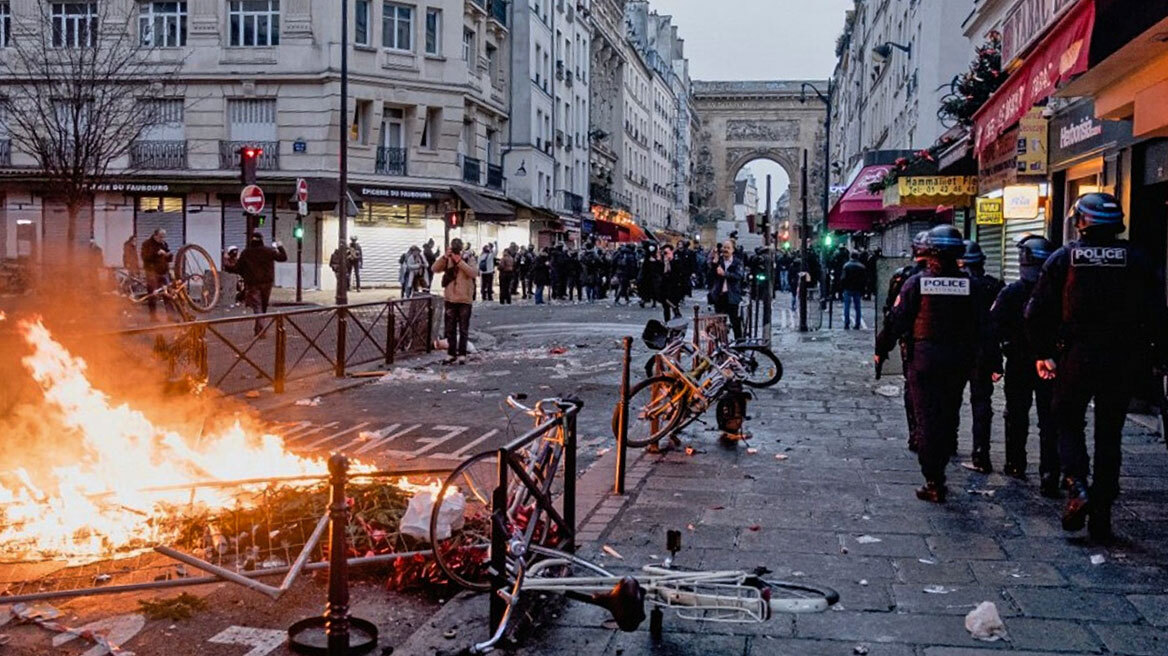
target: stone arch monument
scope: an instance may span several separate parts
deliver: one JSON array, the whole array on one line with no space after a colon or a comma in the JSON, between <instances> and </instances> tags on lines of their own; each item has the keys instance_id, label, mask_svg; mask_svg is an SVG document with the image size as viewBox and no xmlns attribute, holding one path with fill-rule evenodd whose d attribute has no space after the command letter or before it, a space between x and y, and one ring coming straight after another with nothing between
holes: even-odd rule
<instances>
[{"instance_id":1,"label":"stone arch monument","mask_svg":"<svg viewBox=\"0 0 1168 656\"><path fill-rule=\"evenodd\" d=\"M791 180L792 218L799 217L798 200L800 196L802 154L805 149L809 154L809 220L814 226L822 219L823 159L825 105L809 90L806 102L801 102L802 80L794 81L695 81L693 85L695 111L700 118L701 126L695 150L694 192L700 218L711 221L724 215L733 216L734 177L742 166L755 159L769 159L783 167ZM827 89L827 81L806 81L822 91Z\"/></svg>"}]
</instances>

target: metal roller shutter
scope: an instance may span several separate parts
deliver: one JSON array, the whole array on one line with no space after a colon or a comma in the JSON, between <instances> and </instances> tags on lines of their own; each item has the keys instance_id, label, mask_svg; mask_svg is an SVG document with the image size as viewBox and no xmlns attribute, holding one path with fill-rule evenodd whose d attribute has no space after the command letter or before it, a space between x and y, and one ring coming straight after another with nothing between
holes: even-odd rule
<instances>
[{"instance_id":1,"label":"metal roller shutter","mask_svg":"<svg viewBox=\"0 0 1168 656\"><path fill-rule=\"evenodd\" d=\"M363 261L361 276L363 285L382 286L397 284L400 270L399 259L414 245L422 247L427 239L425 230L421 225L415 228L357 225L351 233L357 235L362 249Z\"/></svg>"},{"instance_id":2,"label":"metal roller shutter","mask_svg":"<svg viewBox=\"0 0 1168 656\"><path fill-rule=\"evenodd\" d=\"M57 257L64 257L67 250L68 220L68 212L65 204L59 201L46 200L42 210L42 254ZM75 224L74 245L87 245L92 236L92 205L87 204L79 208Z\"/></svg>"},{"instance_id":3,"label":"metal roller shutter","mask_svg":"<svg viewBox=\"0 0 1168 656\"><path fill-rule=\"evenodd\" d=\"M1004 279L1007 283L1019 279L1019 255L1016 246L1019 239L1028 234L1039 235L1045 235L1045 213L1041 210L1039 216L1035 219L1007 221L1005 227Z\"/></svg>"},{"instance_id":4,"label":"metal roller shutter","mask_svg":"<svg viewBox=\"0 0 1168 656\"><path fill-rule=\"evenodd\" d=\"M995 226L983 225L976 228L976 240L981 247L986 257L986 263L985 267L986 273L1001 278L1003 261L1003 228L999 225Z\"/></svg>"},{"instance_id":5,"label":"metal roller shutter","mask_svg":"<svg viewBox=\"0 0 1168 656\"><path fill-rule=\"evenodd\" d=\"M168 243L175 252L185 241L185 222L184 199L180 197L141 197L137 199L135 215L135 233L140 244L149 237L159 228L166 230Z\"/></svg>"},{"instance_id":6,"label":"metal roller shutter","mask_svg":"<svg viewBox=\"0 0 1168 656\"><path fill-rule=\"evenodd\" d=\"M237 204L229 204L225 202L223 206L223 217L222 250L226 250L230 246L234 245L242 249L247 245L247 221L245 213ZM274 220L271 214L271 208L266 208L264 225L256 227L264 237L265 244L273 241L273 226Z\"/></svg>"}]
</instances>

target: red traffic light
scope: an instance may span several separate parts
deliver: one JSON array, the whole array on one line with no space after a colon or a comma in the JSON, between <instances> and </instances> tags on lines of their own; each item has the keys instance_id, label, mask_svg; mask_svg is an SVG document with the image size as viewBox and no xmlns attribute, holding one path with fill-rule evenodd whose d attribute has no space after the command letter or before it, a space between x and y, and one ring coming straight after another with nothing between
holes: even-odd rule
<instances>
[{"instance_id":1,"label":"red traffic light","mask_svg":"<svg viewBox=\"0 0 1168 656\"><path fill-rule=\"evenodd\" d=\"M242 148L242 154L245 158L252 159L256 158L264 153L261 148Z\"/></svg>"},{"instance_id":2,"label":"red traffic light","mask_svg":"<svg viewBox=\"0 0 1168 656\"><path fill-rule=\"evenodd\" d=\"M453 228L457 228L461 226L462 222L462 214L458 211L450 211L446 213L446 219L448 227Z\"/></svg>"}]
</instances>

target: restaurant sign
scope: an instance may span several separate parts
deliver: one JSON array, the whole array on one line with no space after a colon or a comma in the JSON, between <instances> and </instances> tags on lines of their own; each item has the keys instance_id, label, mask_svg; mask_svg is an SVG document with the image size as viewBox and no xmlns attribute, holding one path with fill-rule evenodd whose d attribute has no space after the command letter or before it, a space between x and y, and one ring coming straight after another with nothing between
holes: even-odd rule
<instances>
[{"instance_id":1,"label":"restaurant sign","mask_svg":"<svg viewBox=\"0 0 1168 656\"><path fill-rule=\"evenodd\" d=\"M898 179L897 183L884 191L883 207L932 207L941 204L959 206L967 204L968 200L978 193L978 179L971 176L909 176Z\"/></svg>"},{"instance_id":2,"label":"restaurant sign","mask_svg":"<svg viewBox=\"0 0 1168 656\"><path fill-rule=\"evenodd\" d=\"M1007 65L1022 54L1051 26L1079 0L1022 0L1006 18L1002 31L1002 65Z\"/></svg>"}]
</instances>

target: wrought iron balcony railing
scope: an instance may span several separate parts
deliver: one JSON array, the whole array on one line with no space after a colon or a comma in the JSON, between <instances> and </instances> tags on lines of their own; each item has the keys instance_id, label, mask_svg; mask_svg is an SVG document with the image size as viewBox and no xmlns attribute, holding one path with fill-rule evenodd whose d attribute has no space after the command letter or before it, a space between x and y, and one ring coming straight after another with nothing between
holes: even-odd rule
<instances>
[{"instance_id":1,"label":"wrought iron balcony railing","mask_svg":"<svg viewBox=\"0 0 1168 656\"><path fill-rule=\"evenodd\" d=\"M187 163L187 155L188 149L186 140L169 140L163 141L145 140L135 142L131 145L129 154L131 168L150 170L176 170L188 168Z\"/></svg>"}]
</instances>

